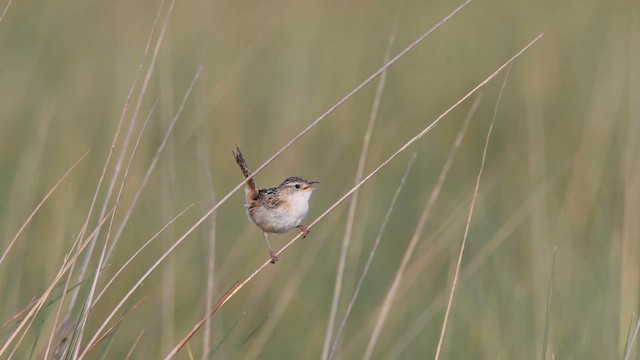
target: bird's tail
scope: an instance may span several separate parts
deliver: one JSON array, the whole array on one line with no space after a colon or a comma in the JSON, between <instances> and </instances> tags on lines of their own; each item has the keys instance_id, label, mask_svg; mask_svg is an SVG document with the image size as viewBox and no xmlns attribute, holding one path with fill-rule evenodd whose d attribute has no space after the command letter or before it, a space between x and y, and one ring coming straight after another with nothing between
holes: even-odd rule
<instances>
[{"instance_id":1,"label":"bird's tail","mask_svg":"<svg viewBox=\"0 0 640 360\"><path fill-rule=\"evenodd\" d=\"M236 149L232 151L236 161L240 168L246 181L245 191L248 201L255 200L258 198L258 191L254 179L251 177L251 173L240 149L236 145Z\"/></svg>"}]
</instances>

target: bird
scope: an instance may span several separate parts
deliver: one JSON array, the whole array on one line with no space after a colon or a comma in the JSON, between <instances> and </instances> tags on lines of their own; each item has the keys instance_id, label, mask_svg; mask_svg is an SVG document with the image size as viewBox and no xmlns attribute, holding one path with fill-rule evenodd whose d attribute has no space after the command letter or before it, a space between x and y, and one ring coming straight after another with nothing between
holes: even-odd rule
<instances>
[{"instance_id":1,"label":"bird","mask_svg":"<svg viewBox=\"0 0 640 360\"><path fill-rule=\"evenodd\" d=\"M269 244L268 233L285 233L297 228L301 231L304 239L309 233L309 229L300 222L308 215L309 207L309 200L312 194L317 188L318 181L312 181L296 176L286 178L281 184L276 187L262 189L258 189L240 149L236 145L236 149L231 151L242 172L245 182L245 202L246 214L250 221L262 230L263 237L267 245L272 265L278 261L278 257Z\"/></svg>"}]
</instances>

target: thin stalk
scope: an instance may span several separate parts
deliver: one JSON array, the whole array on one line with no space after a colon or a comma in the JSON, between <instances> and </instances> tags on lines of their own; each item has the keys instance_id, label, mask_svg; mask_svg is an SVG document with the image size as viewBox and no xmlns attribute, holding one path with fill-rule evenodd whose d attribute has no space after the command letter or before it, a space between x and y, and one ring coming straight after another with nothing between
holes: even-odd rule
<instances>
[{"instance_id":1,"label":"thin stalk","mask_svg":"<svg viewBox=\"0 0 640 360\"><path fill-rule=\"evenodd\" d=\"M436 184L431 192L417 224L416 228L406 249L393 281L386 295L373 331L366 349L364 357L366 359L370 358L392 305L397 297L399 287L407 266L414 253L419 240L422 238L422 234L440 193L442 187L446 180L456 154L461 144L472 117L479 105L482 95L481 93L476 99L469 110L461 128L447 157L447 159L441 170Z\"/></svg>"},{"instance_id":2,"label":"thin stalk","mask_svg":"<svg viewBox=\"0 0 640 360\"><path fill-rule=\"evenodd\" d=\"M114 151L126 115L140 76L143 65L151 46L156 27L166 0L162 0L150 31L144 51L142 59L139 64L124 105L109 152L95 190L82 230L83 231L87 228L97 202L98 196ZM81 267L78 279L83 279L86 273L93 251L97 237L97 235L91 242L85 256L85 259ZM65 326L70 317L73 310L79 294L79 289L73 292L63 324ZM160 44L156 44L156 51L151 61L150 67L152 70L157 58L157 50ZM107 198L111 197L109 193L105 198L104 205L108 204ZM73 274L75 267L75 262L70 272L69 277ZM146 84L142 85L146 89L148 82L149 74L147 74ZM145 92L142 91L139 96L142 98ZM105 206L99 218L103 217ZM162 34L167 24L165 20ZM82 231L78 238L82 237L83 233ZM160 36L159 41L160 43L163 36ZM99 264L98 269L102 267Z\"/></svg>"},{"instance_id":3,"label":"thin stalk","mask_svg":"<svg viewBox=\"0 0 640 360\"><path fill-rule=\"evenodd\" d=\"M89 152L87 152L79 158L63 175L53 186L42 199L27 218L25 221L11 240L0 258L0 266L4 260L11 249L19 237L26 228L31 222L37 213L40 209L47 201L59 186L81 161L86 157Z\"/></svg>"},{"instance_id":4,"label":"thin stalk","mask_svg":"<svg viewBox=\"0 0 640 360\"><path fill-rule=\"evenodd\" d=\"M631 340L628 345L626 350L624 360L630 360L634 349L637 338L640 331L640 319L639 319L636 326L632 338L631 336Z\"/></svg>"},{"instance_id":5,"label":"thin stalk","mask_svg":"<svg viewBox=\"0 0 640 360\"><path fill-rule=\"evenodd\" d=\"M359 191L355 191L351 200L349 207L337 269L333 295L328 323L326 330L323 348L322 359L327 359L329 355L330 346L332 339L338 307L340 300L348 252L352 234L359 194ZM371 139L377 116L388 72L384 70L380 77L374 98L367 128L364 136L354 182L355 185L362 179ZM383 64L388 62L390 57L391 49L395 41L398 26L399 10L395 18L389 37L383 60Z\"/></svg>"},{"instance_id":6,"label":"thin stalk","mask_svg":"<svg viewBox=\"0 0 640 360\"><path fill-rule=\"evenodd\" d=\"M383 222L382 222L366 263L363 269L357 284L353 295L348 305L343 318L336 333L333 343L332 343L328 357L330 359L334 358L338 343L359 293L362 285L371 265L381 239L391 214L395 208L395 205L400 193L403 188L416 156L414 152L407 165L406 169L396 190L384 218Z\"/></svg>"},{"instance_id":7,"label":"thin stalk","mask_svg":"<svg viewBox=\"0 0 640 360\"><path fill-rule=\"evenodd\" d=\"M149 169L152 170L158 162L160 153L161 153L169 138L175 125L181 114L184 108L184 106L192 91L194 86L198 79L200 75L202 70L202 65L198 70L191 82L188 89L183 97L182 101L169 127L166 132L162 142L158 148ZM92 343L96 340L98 334L97 332L89 343L85 348L80 357L81 358L86 354L87 350ZM102 255L104 256L106 252L106 249L103 249ZM150 174L149 170L146 175ZM91 291L95 290L93 287ZM109 321L106 319L105 323ZM103 322L103 326L105 325Z\"/></svg>"},{"instance_id":8,"label":"thin stalk","mask_svg":"<svg viewBox=\"0 0 640 360\"><path fill-rule=\"evenodd\" d=\"M542 355L541 359L544 360L546 359L546 355L548 335L549 325L550 319L551 305L553 286L553 278L555 270L556 257L557 249L554 245L554 250L553 254L551 270L549 284L547 304L546 311L544 331L543 338L542 351Z\"/></svg>"},{"instance_id":9,"label":"thin stalk","mask_svg":"<svg viewBox=\"0 0 640 360\"><path fill-rule=\"evenodd\" d=\"M45 304L46 300L57 285L60 280L76 262L79 256L89 243L93 234L94 236L110 217L114 213L112 208L99 223L93 231L79 247L77 252L64 263L48 287L40 297L22 320L18 326L5 342L0 349L0 357L6 352L13 341L21 332L23 328L26 328L15 346L14 351L15 351L27 332L36 315Z\"/></svg>"},{"instance_id":10,"label":"thin stalk","mask_svg":"<svg viewBox=\"0 0 640 360\"><path fill-rule=\"evenodd\" d=\"M0 16L0 23L1 23L4 17L12 3L13 0L9 0L2 13Z\"/></svg>"},{"instance_id":11,"label":"thin stalk","mask_svg":"<svg viewBox=\"0 0 640 360\"><path fill-rule=\"evenodd\" d=\"M479 171L476 180L476 184L471 202L464 233L458 256L451 288L439 339L435 356L435 360L439 359L450 314L460 272L461 265L466 243L468 237L470 225L474 210L480 184L486 161L486 157L490 139L497 115L499 104L503 94L511 67L509 63L509 69L502 84L502 86L495 105L493 117L486 137Z\"/></svg>"},{"instance_id":12,"label":"thin stalk","mask_svg":"<svg viewBox=\"0 0 640 360\"><path fill-rule=\"evenodd\" d=\"M210 227L208 232L207 271L207 277L205 297L206 309L210 309L213 305L214 301L214 292L215 278L217 275L215 271L216 237L216 214L214 213L211 218ZM216 195L214 191L213 178L210 166L209 153L203 136L198 136L198 152L203 164L202 171L200 178L201 193L209 195L209 199L211 203L216 202ZM211 349L211 321L207 321L204 326L202 345L202 359L204 360Z\"/></svg>"}]
</instances>

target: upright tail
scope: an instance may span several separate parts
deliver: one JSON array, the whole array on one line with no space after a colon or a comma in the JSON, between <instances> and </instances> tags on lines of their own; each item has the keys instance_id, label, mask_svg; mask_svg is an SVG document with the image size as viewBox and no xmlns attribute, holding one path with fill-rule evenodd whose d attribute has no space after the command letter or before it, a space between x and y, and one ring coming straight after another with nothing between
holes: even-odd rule
<instances>
[{"instance_id":1,"label":"upright tail","mask_svg":"<svg viewBox=\"0 0 640 360\"><path fill-rule=\"evenodd\" d=\"M253 200L257 200L259 194L254 180L251 176L251 173L240 149L236 145L236 149L232 151L236 161L240 168L246 181L245 193L249 201Z\"/></svg>"}]
</instances>

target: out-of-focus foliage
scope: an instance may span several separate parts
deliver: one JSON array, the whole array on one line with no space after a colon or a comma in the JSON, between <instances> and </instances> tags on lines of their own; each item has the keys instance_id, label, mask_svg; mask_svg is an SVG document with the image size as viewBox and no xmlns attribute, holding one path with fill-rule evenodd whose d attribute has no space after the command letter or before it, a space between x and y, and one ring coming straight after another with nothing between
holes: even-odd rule
<instances>
[{"instance_id":1,"label":"out-of-focus foliage","mask_svg":"<svg viewBox=\"0 0 640 360\"><path fill-rule=\"evenodd\" d=\"M514 63L501 101L470 231L444 349L445 359L541 358L553 248L558 247L550 314L548 353L560 358L621 358L630 325L639 313L640 220L640 9L637 1L524 2L476 0L389 69L364 173L368 173L538 34L546 36ZM394 55L460 4L452 1L176 1L140 107L139 118L127 154L157 99L130 168L115 217L114 233L122 220L197 70L203 69L97 287L98 292L134 252L186 206L195 205L134 260L91 311L82 343L86 343L126 292L154 261L242 178L230 152L238 144L254 169L381 65L396 13L399 27L392 51ZM85 221L134 78L140 76L87 230L93 230L121 149L169 3L165 4L147 58L144 48L159 7L159 1L81 2L13 1L0 24L0 254L50 188L79 157L90 152L37 214L0 265L0 323L17 313L49 286ZM210 340L214 358L319 358L322 351L348 206L343 204L314 227L310 236L298 242L212 317ZM489 83L410 263L374 351L374 358L432 358L443 321L443 299L448 293L487 132L503 76ZM134 301L145 300L128 314L108 344L108 358L123 358L144 330L132 357L144 359L164 357L206 312L206 293L212 220L208 220L186 239L136 293ZM470 104L468 100L444 119L437 127L409 149L418 155L340 342L337 356L346 359L362 357L381 305ZM310 221L352 187L376 87L375 81L353 97L255 177L259 187L274 186L294 174L322 182L311 199ZM259 231L245 218L241 190L215 213L214 300L264 262L268 255ZM410 155L407 151L361 188L338 314L340 321ZM39 314L17 351L17 358L26 358L35 342L36 355L46 347L60 302ZM202 356L203 329L188 344L196 357ZM94 267L108 233L104 228L90 262ZM95 268L91 267L78 291L82 301ZM294 233L271 237L279 249ZM113 206L122 178L121 171L109 204ZM78 283L79 262L69 283ZM101 344L87 356L98 358ZM61 311L65 315L71 298L67 297ZM1 345L9 338L4 327Z\"/></svg>"}]
</instances>

